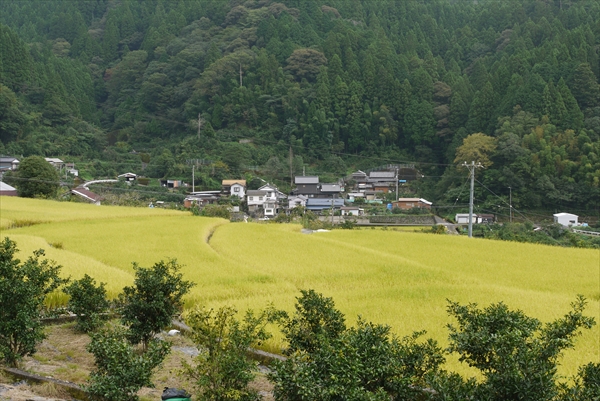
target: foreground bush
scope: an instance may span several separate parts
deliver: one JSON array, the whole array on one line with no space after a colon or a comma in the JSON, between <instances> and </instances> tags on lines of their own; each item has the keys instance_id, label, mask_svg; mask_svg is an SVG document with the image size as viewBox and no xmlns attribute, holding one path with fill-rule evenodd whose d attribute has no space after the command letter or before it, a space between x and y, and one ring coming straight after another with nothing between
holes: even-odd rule
<instances>
[{"instance_id":1,"label":"foreground bush","mask_svg":"<svg viewBox=\"0 0 600 401\"><path fill-rule=\"evenodd\" d=\"M436 371L444 359L441 350L433 340L417 341L423 332L399 339L390 333L390 327L367 322L359 318L356 328L346 329L343 314L335 309L333 301L312 291L303 291L296 305L296 313L291 317L282 312L278 320L282 326L282 330L290 346L288 350L289 358L282 362L276 362L270 378L275 384L275 397L279 400L399 400L418 399L426 395L424 391L426 376Z\"/></svg>"},{"instance_id":2,"label":"foreground bush","mask_svg":"<svg viewBox=\"0 0 600 401\"><path fill-rule=\"evenodd\" d=\"M101 326L108 316L107 311L109 307L109 303L106 297L105 283L102 283L98 286L93 278L85 274L83 278L73 282L62 290L70 297L66 308L77 316L77 325L78 329L84 332L89 332L95 330Z\"/></svg>"},{"instance_id":3,"label":"foreground bush","mask_svg":"<svg viewBox=\"0 0 600 401\"><path fill-rule=\"evenodd\" d=\"M186 322L192 329L190 336L201 352L194 360L194 366L184 362L185 372L192 378L197 390L197 396L199 400L213 401L226 401L230 400L249 401L261 399L256 391L247 387L253 379L258 363L249 358L247 351L249 347L254 346L271 337L265 330L268 315L264 314L256 315L249 311L241 322L235 318L237 311L228 307L224 307L217 310L196 309L187 316Z\"/></svg>"},{"instance_id":4,"label":"foreground bush","mask_svg":"<svg viewBox=\"0 0 600 401\"><path fill-rule=\"evenodd\" d=\"M151 339L162 330L170 325L174 316L181 311L183 304L182 298L195 283L183 280L183 276L180 272L181 267L176 260L172 259L167 261L161 261L148 268L141 267L134 263L135 276L134 285L123 289L120 299L123 305L121 309L122 323L129 328L127 336L132 344L142 343L145 349Z\"/></svg>"},{"instance_id":5,"label":"foreground bush","mask_svg":"<svg viewBox=\"0 0 600 401\"><path fill-rule=\"evenodd\" d=\"M35 354L37 345L45 338L42 324L39 319L46 296L67 281L58 277L61 267L46 259L40 259L45 255L42 249L36 251L23 263L14 256L18 251L15 242L6 237L0 244L0 356L9 366L16 366L17 362L25 356Z\"/></svg>"},{"instance_id":6,"label":"foreground bush","mask_svg":"<svg viewBox=\"0 0 600 401\"><path fill-rule=\"evenodd\" d=\"M125 401L138 400L136 394L143 386L154 387L151 378L153 370L161 364L170 351L170 343L154 339L149 342L146 352L140 353L127 341L125 331L121 329L99 331L93 334L87 350L94 355L96 370L90 373L89 383L85 388L92 396L109 401Z\"/></svg>"}]
</instances>

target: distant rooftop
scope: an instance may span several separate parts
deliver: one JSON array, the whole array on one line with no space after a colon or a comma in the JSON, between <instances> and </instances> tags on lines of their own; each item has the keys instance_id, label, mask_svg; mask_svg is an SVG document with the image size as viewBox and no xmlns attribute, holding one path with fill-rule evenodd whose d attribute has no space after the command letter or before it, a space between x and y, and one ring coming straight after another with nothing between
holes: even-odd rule
<instances>
[{"instance_id":1,"label":"distant rooftop","mask_svg":"<svg viewBox=\"0 0 600 401\"><path fill-rule=\"evenodd\" d=\"M295 179L295 184L319 184L319 177L317 176L296 176Z\"/></svg>"}]
</instances>

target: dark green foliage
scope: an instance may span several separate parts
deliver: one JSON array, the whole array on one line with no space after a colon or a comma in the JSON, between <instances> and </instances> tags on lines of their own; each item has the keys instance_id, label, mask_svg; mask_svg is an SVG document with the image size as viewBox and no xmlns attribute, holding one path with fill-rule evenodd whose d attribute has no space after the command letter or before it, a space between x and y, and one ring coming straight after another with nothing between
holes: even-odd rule
<instances>
[{"instance_id":1,"label":"dark green foliage","mask_svg":"<svg viewBox=\"0 0 600 401\"><path fill-rule=\"evenodd\" d=\"M475 397L501 401L516 400L554 400L558 393L556 368L563 351L573 347L573 340L579 334L581 329L590 329L595 323L594 318L582 316L586 301L580 295L572 308L564 317L544 325L536 319L527 316L521 311L511 311L504 303L493 304L484 309L479 309L476 304L462 305L453 302L449 302L448 311L457 321L457 326L449 325L450 352L458 352L460 360L479 370L483 376L481 383L473 384Z\"/></svg>"},{"instance_id":2,"label":"dark green foliage","mask_svg":"<svg viewBox=\"0 0 600 401\"><path fill-rule=\"evenodd\" d=\"M207 205L199 209L200 208L194 209L191 211L196 215L207 217L217 217L227 219L229 220L231 217L231 205Z\"/></svg>"},{"instance_id":3,"label":"dark green foliage","mask_svg":"<svg viewBox=\"0 0 600 401\"><path fill-rule=\"evenodd\" d=\"M18 250L15 243L6 236L0 244L0 306L0 356L6 364L15 367L18 361L25 356L35 354L37 345L45 338L42 324L39 319L41 310L46 296L67 281L60 278L59 274L61 266L42 258L44 254L43 250L37 250L24 263L14 257Z\"/></svg>"},{"instance_id":4,"label":"dark green foliage","mask_svg":"<svg viewBox=\"0 0 600 401\"><path fill-rule=\"evenodd\" d=\"M138 399L136 393L143 387L153 387L151 377L154 369L161 364L170 351L170 343L154 339L149 342L146 352L141 355L127 340L125 331L121 329L99 331L92 334L90 343L87 347L88 351L94 355L96 369L92 371L86 389L92 396L109 401L129 401Z\"/></svg>"},{"instance_id":5,"label":"dark green foliage","mask_svg":"<svg viewBox=\"0 0 600 401\"><path fill-rule=\"evenodd\" d=\"M275 171L273 178L287 181L288 148L316 171L344 176L325 161L335 154L349 169L376 167L384 159L390 162L411 161L424 176L418 181L420 195L439 203L451 202L448 195L462 185L461 178L452 178L455 151L465 137L477 132L498 136L513 134L512 157L506 152L490 155L495 163L483 173L481 182L491 190L478 193L478 200L491 202L510 185L521 208L592 210L600 194L599 117L595 111L600 102L598 53L600 9L596 3L579 1L475 2L322 1L186 2L76 2L27 0L0 3L0 84L9 89L0 94L0 139L3 153L15 155L82 156L81 171L89 176L113 173L89 167L90 158L100 158L119 167L130 161L125 152L114 154L118 143L153 155L145 173L151 177L191 179L190 158L224 162L227 166L203 165L197 189L216 189L219 180L259 169L271 171L267 161L279 159L285 173ZM536 121L534 125L504 124L524 113ZM198 136L198 116L205 121L198 142L192 147L189 140ZM251 142L247 153L235 146L241 139ZM284 129L290 120L296 123L293 132ZM81 120L95 128L80 129ZM539 125L544 132L530 133Z\"/></svg>"},{"instance_id":6,"label":"dark green foliage","mask_svg":"<svg viewBox=\"0 0 600 401\"><path fill-rule=\"evenodd\" d=\"M122 305L121 312L123 324L128 327L127 338L132 344L143 343L145 349L154 336L170 325L173 318L181 309L183 305L183 297L195 283L184 280L180 271L180 266L174 258L167 261L161 261L148 268L141 267L134 263L135 277L133 286L124 288L120 298Z\"/></svg>"},{"instance_id":7,"label":"dark green foliage","mask_svg":"<svg viewBox=\"0 0 600 401\"><path fill-rule=\"evenodd\" d=\"M186 318L186 323L192 329L191 338L201 352L194 360L194 365L185 363L184 368L187 375L192 379L197 390L197 396L199 400L212 401L226 401L230 400L255 401L262 399L257 391L248 387L254 377L258 367L258 363L250 358L247 353L248 348L256 346L271 336L265 330L268 319L266 312L256 315L249 310L240 322L236 317L237 311L229 307L223 307L217 310L198 308L189 313Z\"/></svg>"},{"instance_id":8,"label":"dark green foliage","mask_svg":"<svg viewBox=\"0 0 600 401\"><path fill-rule=\"evenodd\" d=\"M11 176L11 180L17 189L20 196L25 197L43 197L48 198L54 196L60 185L58 171L42 157L38 156L31 156L24 159L20 162L18 170Z\"/></svg>"},{"instance_id":9,"label":"dark green foliage","mask_svg":"<svg viewBox=\"0 0 600 401\"><path fill-rule=\"evenodd\" d=\"M345 329L343 322L343 315L333 307L333 301L311 290L302 292L303 296L298 299L295 317L281 320L283 331L290 346L288 350L290 357L285 361L275 363L273 373L269 376L275 385L275 398L285 400L331 400L338 399L361 400L419 400L426 394L423 390L427 375L437 371L439 365L444 362L441 350L433 340L417 341L423 332L399 339L392 335L388 326L378 325L359 319L355 328Z\"/></svg>"},{"instance_id":10,"label":"dark green foliage","mask_svg":"<svg viewBox=\"0 0 600 401\"><path fill-rule=\"evenodd\" d=\"M77 326L81 331L86 332L94 331L102 325L104 320L108 318L107 312L110 304L106 298L105 282L97 286L95 280L86 274L82 279L73 281L62 290L70 297L66 308L77 316Z\"/></svg>"},{"instance_id":11,"label":"dark green foliage","mask_svg":"<svg viewBox=\"0 0 600 401\"><path fill-rule=\"evenodd\" d=\"M533 224L527 223L510 223L506 222L502 224L479 225L474 227L473 236L510 241L535 243L549 245L588 248L600 248L600 241L596 238L575 233L568 229L558 224L550 224L542 225L539 230L534 230Z\"/></svg>"},{"instance_id":12,"label":"dark green foliage","mask_svg":"<svg viewBox=\"0 0 600 401\"><path fill-rule=\"evenodd\" d=\"M344 315L336 309L332 298L328 298L312 290L301 290L302 296L297 298L297 302L295 306L296 312L291 318L286 312L281 311L275 316L288 343L288 348L285 354L291 354L297 351L302 351L311 352L316 350L320 341L324 338L335 339L346 330Z\"/></svg>"},{"instance_id":13,"label":"dark green foliage","mask_svg":"<svg viewBox=\"0 0 600 401\"><path fill-rule=\"evenodd\" d=\"M561 401L594 401L600 399L600 363L590 363L580 368L577 376L575 379L575 385L570 388L565 385L562 386L561 391Z\"/></svg>"}]
</instances>

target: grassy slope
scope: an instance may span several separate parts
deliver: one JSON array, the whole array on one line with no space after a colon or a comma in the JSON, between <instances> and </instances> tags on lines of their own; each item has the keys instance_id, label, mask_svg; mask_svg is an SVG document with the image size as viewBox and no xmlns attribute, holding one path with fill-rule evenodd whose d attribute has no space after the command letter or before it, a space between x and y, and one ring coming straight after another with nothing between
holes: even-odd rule
<instances>
[{"instance_id":1,"label":"grassy slope","mask_svg":"<svg viewBox=\"0 0 600 401\"><path fill-rule=\"evenodd\" d=\"M391 325L398 334L405 335L415 330L427 329L430 335L444 342L447 335L446 299L462 302L476 302L482 305L502 301L546 322L564 314L580 292L590 300L589 314L599 319L599 251L571 249L525 244L379 230L338 231L308 235L301 234L298 225L230 224L223 220L199 218L182 213L154 214L154 210L88 206L94 210L73 212L74 220L66 218L54 207L85 206L35 201L36 218L57 221L3 232L15 238L25 255L47 243L61 242L64 249L46 248L50 257L63 265L65 273L77 277L85 272L111 284L112 294L132 281L131 261L147 267L160 259L175 257L183 264L186 277L198 283L188 301L188 305L200 303L212 306L231 304L243 310L249 307L259 309L272 301L277 307L291 310L299 289L313 288L333 298L351 322L359 313L366 319ZM600 359L599 331L597 326L578 341L575 352L568 352L565 373L573 374L578 366L587 361ZM33 204L13 202L8 208L3 200L0 204L3 219L26 216Z\"/></svg>"}]
</instances>

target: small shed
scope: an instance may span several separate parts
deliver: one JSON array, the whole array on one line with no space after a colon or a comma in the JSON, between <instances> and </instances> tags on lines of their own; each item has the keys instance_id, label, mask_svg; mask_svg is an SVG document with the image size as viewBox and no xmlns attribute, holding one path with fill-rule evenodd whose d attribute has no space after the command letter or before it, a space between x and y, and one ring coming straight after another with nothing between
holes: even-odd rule
<instances>
[{"instance_id":1,"label":"small shed","mask_svg":"<svg viewBox=\"0 0 600 401\"><path fill-rule=\"evenodd\" d=\"M357 207L353 206L345 206L340 208L342 217L343 216L360 216L364 215L364 209L362 208Z\"/></svg>"},{"instance_id":2,"label":"small shed","mask_svg":"<svg viewBox=\"0 0 600 401\"><path fill-rule=\"evenodd\" d=\"M426 200L422 198L399 198L398 201L393 202L393 207L401 209L406 210L414 208L420 208L431 209L432 202Z\"/></svg>"},{"instance_id":3,"label":"small shed","mask_svg":"<svg viewBox=\"0 0 600 401\"><path fill-rule=\"evenodd\" d=\"M138 176L134 173L128 172L117 176L118 179L122 179L128 182L131 182L136 180Z\"/></svg>"},{"instance_id":4,"label":"small shed","mask_svg":"<svg viewBox=\"0 0 600 401\"><path fill-rule=\"evenodd\" d=\"M0 181L0 196L17 196L17 189L5 183Z\"/></svg>"},{"instance_id":5,"label":"small shed","mask_svg":"<svg viewBox=\"0 0 600 401\"><path fill-rule=\"evenodd\" d=\"M101 203L102 197L90 191L83 187L78 187L71 190L72 194L76 195L86 201L99 206Z\"/></svg>"},{"instance_id":6,"label":"small shed","mask_svg":"<svg viewBox=\"0 0 600 401\"><path fill-rule=\"evenodd\" d=\"M579 225L578 220L578 216L573 214L567 213L561 212L563 213L557 213L553 215L554 217L554 222L562 225L566 227L575 226Z\"/></svg>"},{"instance_id":7,"label":"small shed","mask_svg":"<svg viewBox=\"0 0 600 401\"><path fill-rule=\"evenodd\" d=\"M457 224L468 224L469 222L469 214L467 213L463 213L465 214L456 214L455 216L455 220ZM474 224L476 220L476 216L474 213L473 218L473 219Z\"/></svg>"}]
</instances>

